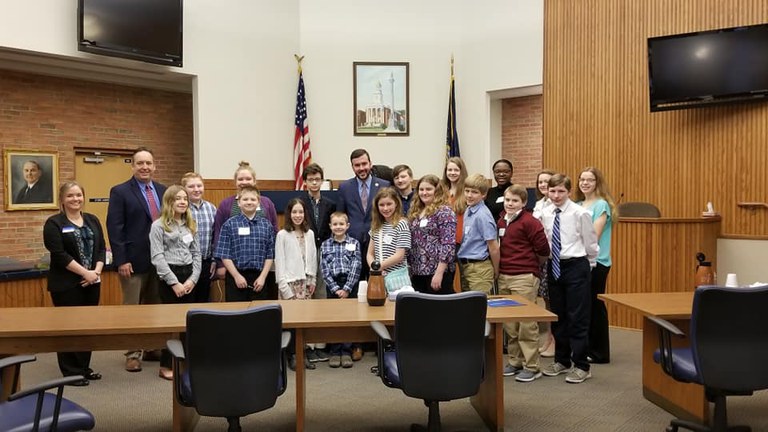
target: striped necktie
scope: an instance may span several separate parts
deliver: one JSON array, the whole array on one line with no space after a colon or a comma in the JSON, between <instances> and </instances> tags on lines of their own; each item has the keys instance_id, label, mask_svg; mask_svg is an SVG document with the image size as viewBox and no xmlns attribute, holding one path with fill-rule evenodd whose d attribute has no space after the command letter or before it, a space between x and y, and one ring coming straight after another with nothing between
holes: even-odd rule
<instances>
[{"instance_id":1,"label":"striped necktie","mask_svg":"<svg viewBox=\"0 0 768 432\"><path fill-rule=\"evenodd\" d=\"M369 196L368 191L367 183L362 181L361 185L361 189L360 196L363 210L365 211L367 209Z\"/></svg>"},{"instance_id":2,"label":"striped necktie","mask_svg":"<svg viewBox=\"0 0 768 432\"><path fill-rule=\"evenodd\" d=\"M557 281L561 275L560 260L561 247L560 228L560 214L562 210L556 207L552 234L551 267L553 278Z\"/></svg>"},{"instance_id":3,"label":"striped necktie","mask_svg":"<svg viewBox=\"0 0 768 432\"><path fill-rule=\"evenodd\" d=\"M153 193L151 186L147 184L145 188L149 208L152 220L156 220L159 216L159 211L156 200Z\"/></svg>"}]
</instances>

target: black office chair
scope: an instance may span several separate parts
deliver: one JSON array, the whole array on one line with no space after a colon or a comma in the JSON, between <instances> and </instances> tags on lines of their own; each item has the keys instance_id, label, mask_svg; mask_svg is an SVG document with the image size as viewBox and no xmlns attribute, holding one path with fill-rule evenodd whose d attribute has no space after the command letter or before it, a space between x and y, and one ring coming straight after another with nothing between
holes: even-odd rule
<instances>
[{"instance_id":1,"label":"black office chair","mask_svg":"<svg viewBox=\"0 0 768 432\"><path fill-rule=\"evenodd\" d=\"M181 405L195 408L200 415L227 418L230 432L240 431L240 417L271 408L286 388L286 373L284 349L290 341L290 333L282 331L282 308L275 304L239 311L190 310L187 314L186 339L186 351L179 340L169 340L167 345L173 357L174 381L176 397ZM180 360L185 360L183 370Z\"/></svg>"},{"instance_id":2,"label":"black office chair","mask_svg":"<svg viewBox=\"0 0 768 432\"><path fill-rule=\"evenodd\" d=\"M424 400L429 409L427 431L440 431L439 402L468 397L476 394L484 378L485 358L484 349L486 336L490 327L486 322L487 296L481 292L466 292L449 295L435 295L419 293L405 293L398 295L396 302L394 332L394 342L387 329L380 321L370 323L379 336L378 347L378 374L385 385L402 390L407 396ZM412 425L411 430L424 430L422 426Z\"/></svg>"},{"instance_id":3,"label":"black office chair","mask_svg":"<svg viewBox=\"0 0 768 432\"><path fill-rule=\"evenodd\" d=\"M727 427L726 395L751 395L754 391L768 388L768 339L768 286L735 288L707 286L697 288L694 295L690 327L690 347L672 348L671 335L685 337L684 333L668 321L652 316L647 317L659 326L661 347L654 355L654 360L662 365L663 371L678 381L700 384L704 386L707 400L714 403L714 414L711 427L678 419L672 421L666 431L675 432L680 427L696 431L751 431L748 426Z\"/></svg>"},{"instance_id":4,"label":"black office chair","mask_svg":"<svg viewBox=\"0 0 768 432\"><path fill-rule=\"evenodd\" d=\"M626 202L618 205L617 211L619 217L633 217L656 218L661 218L661 211L653 204L645 202Z\"/></svg>"},{"instance_id":5,"label":"black office chair","mask_svg":"<svg viewBox=\"0 0 768 432\"><path fill-rule=\"evenodd\" d=\"M25 390L10 395L7 401L0 402L0 431L7 432L49 431L68 432L91 430L95 427L95 420L92 414L81 406L63 397L64 386L85 378L82 376L69 376L39 384ZM35 361L36 357L32 355L23 355L0 359L0 370L10 367L15 367L14 376L11 389L17 388L20 371L20 365L27 362ZM57 388L57 394L46 393L46 390ZM0 381L0 389L4 385Z\"/></svg>"}]
</instances>

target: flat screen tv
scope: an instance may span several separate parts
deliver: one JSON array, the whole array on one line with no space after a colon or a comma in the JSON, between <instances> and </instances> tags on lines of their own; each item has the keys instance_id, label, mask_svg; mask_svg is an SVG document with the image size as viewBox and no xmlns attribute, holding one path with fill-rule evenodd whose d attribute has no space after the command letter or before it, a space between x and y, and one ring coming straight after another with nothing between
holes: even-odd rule
<instances>
[{"instance_id":1,"label":"flat screen tv","mask_svg":"<svg viewBox=\"0 0 768 432\"><path fill-rule=\"evenodd\" d=\"M658 111L697 107L713 104L765 100L768 93L768 24L756 25L650 38L647 42L650 92L650 111Z\"/></svg>"},{"instance_id":2,"label":"flat screen tv","mask_svg":"<svg viewBox=\"0 0 768 432\"><path fill-rule=\"evenodd\" d=\"M143 61L151 63L182 67L182 4L183 0L79 0L78 11L78 50L91 53Z\"/></svg>"}]
</instances>

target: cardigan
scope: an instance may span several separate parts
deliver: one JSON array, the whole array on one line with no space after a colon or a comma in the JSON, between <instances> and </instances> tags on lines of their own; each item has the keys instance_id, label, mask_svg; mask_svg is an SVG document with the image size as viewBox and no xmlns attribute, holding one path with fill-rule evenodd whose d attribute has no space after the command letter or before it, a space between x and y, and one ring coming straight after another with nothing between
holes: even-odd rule
<instances>
[{"instance_id":1,"label":"cardigan","mask_svg":"<svg viewBox=\"0 0 768 432\"><path fill-rule=\"evenodd\" d=\"M64 213L58 213L49 217L45 223L43 233L45 247L50 251L51 260L47 287L50 292L60 292L79 287L82 280L81 276L68 270L67 265L74 260L81 264L75 237L70 231L78 228L69 221ZM91 214L82 212L84 226L88 226L94 232L94 248L92 256L92 268L98 261L105 262L106 248L102 227L97 217Z\"/></svg>"},{"instance_id":2,"label":"cardigan","mask_svg":"<svg viewBox=\"0 0 768 432\"><path fill-rule=\"evenodd\" d=\"M281 230L277 235L275 246L275 263L276 279L281 296L286 299L295 296L288 283L300 280L307 280L308 284L313 284L316 278L317 264L317 251L315 245L314 233L310 230L304 234L305 258L303 261L300 246L293 232L289 232L285 230Z\"/></svg>"}]
</instances>

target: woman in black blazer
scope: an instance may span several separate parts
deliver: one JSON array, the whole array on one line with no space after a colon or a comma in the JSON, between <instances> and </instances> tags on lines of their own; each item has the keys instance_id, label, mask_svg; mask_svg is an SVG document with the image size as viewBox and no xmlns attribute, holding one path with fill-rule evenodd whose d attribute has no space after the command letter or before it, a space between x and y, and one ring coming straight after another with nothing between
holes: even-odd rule
<instances>
[{"instance_id":1,"label":"woman in black blazer","mask_svg":"<svg viewBox=\"0 0 768 432\"><path fill-rule=\"evenodd\" d=\"M43 229L44 243L50 254L51 260L47 286L54 306L98 306L100 291L100 275L105 262L106 248L102 227L97 217L91 214L82 212L85 200L83 188L74 181L61 184L59 196L61 212L48 218ZM88 385L90 380L99 380L102 376L90 368L91 352L57 353L60 370L64 376L82 375L86 378L73 384L83 386Z\"/></svg>"}]
</instances>

